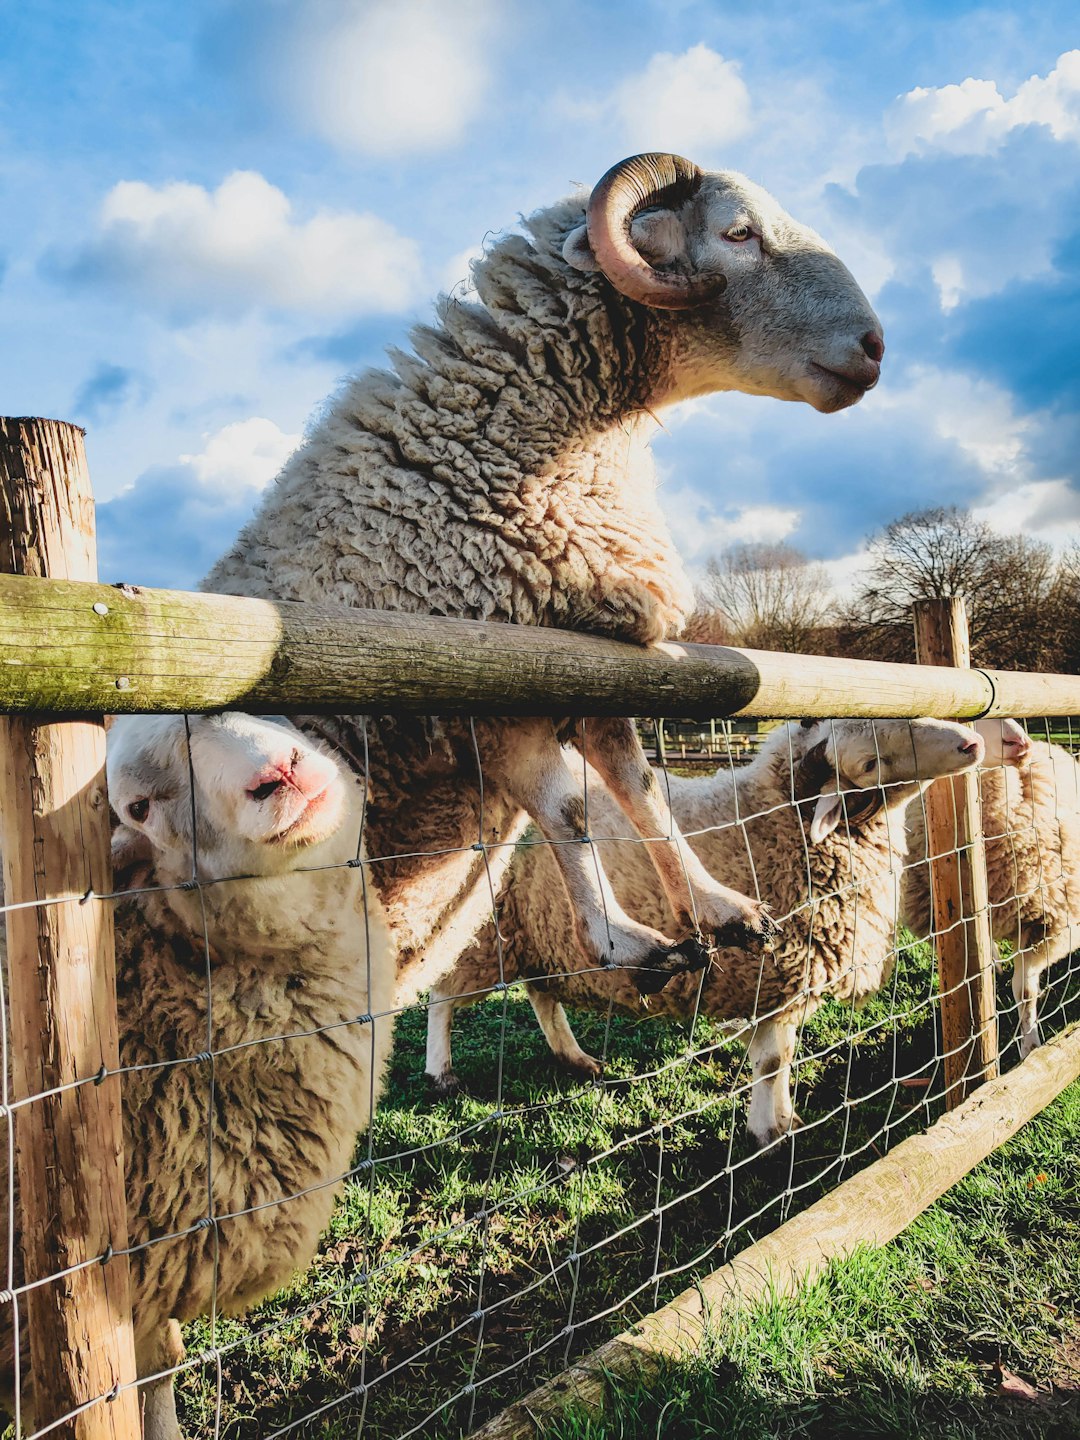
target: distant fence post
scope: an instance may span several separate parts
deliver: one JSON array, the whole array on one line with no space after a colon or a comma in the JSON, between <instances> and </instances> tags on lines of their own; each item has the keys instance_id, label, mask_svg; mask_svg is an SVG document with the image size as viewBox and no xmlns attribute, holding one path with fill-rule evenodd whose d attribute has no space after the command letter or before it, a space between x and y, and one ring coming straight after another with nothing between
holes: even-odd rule
<instances>
[{"instance_id":1,"label":"distant fence post","mask_svg":"<svg viewBox=\"0 0 1080 1440\"><path fill-rule=\"evenodd\" d=\"M981 1082L998 1074L998 1048L994 960L978 779L970 773L935 781L926 792L927 841L938 965L947 1108L956 1108ZM960 597L915 603L916 654L919 664L970 667L969 631L964 600Z\"/></svg>"},{"instance_id":2,"label":"distant fence post","mask_svg":"<svg viewBox=\"0 0 1080 1440\"><path fill-rule=\"evenodd\" d=\"M7 912L13 1100L44 1094L15 1110L16 1163L21 1205L22 1253L26 1284L61 1275L28 1291L19 1301L20 1329L29 1331L35 1425L41 1428L79 1411L52 1432L76 1440L135 1440L141 1433L132 1330L123 1156L112 907L96 897L111 890L109 811L104 781L105 734L100 717L56 723L32 715L0 720L0 823L6 903L43 902ZM69 424L38 419L0 419L0 572L87 581L97 578L93 503L80 430Z\"/></svg>"}]
</instances>

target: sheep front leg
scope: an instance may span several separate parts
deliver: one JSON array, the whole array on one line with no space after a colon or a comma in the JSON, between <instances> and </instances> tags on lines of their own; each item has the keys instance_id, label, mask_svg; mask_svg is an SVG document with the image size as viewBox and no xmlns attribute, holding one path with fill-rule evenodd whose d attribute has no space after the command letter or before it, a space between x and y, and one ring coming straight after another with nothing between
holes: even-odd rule
<instances>
[{"instance_id":1,"label":"sheep front leg","mask_svg":"<svg viewBox=\"0 0 1080 1440\"><path fill-rule=\"evenodd\" d=\"M766 947L780 931L767 906L719 883L707 870L681 834L664 797L658 777L646 760L633 720L604 718L592 719L576 728L575 744L598 773L641 837L650 842L646 848L679 926L700 928L707 942L720 947L735 946L756 950Z\"/></svg>"},{"instance_id":2,"label":"sheep front leg","mask_svg":"<svg viewBox=\"0 0 1080 1440\"><path fill-rule=\"evenodd\" d=\"M444 1098L456 1094L460 1088L460 1081L453 1068L452 1053L452 1033L454 1014L461 1003L448 981L444 979L431 987L428 1003L426 1055L425 1072L437 1095Z\"/></svg>"},{"instance_id":3,"label":"sheep front leg","mask_svg":"<svg viewBox=\"0 0 1080 1440\"><path fill-rule=\"evenodd\" d=\"M603 1064L582 1049L573 1032L561 1003L543 981L529 983L525 989L536 1018L551 1050L561 1064L573 1072L587 1078L597 1078L603 1074Z\"/></svg>"},{"instance_id":4,"label":"sheep front leg","mask_svg":"<svg viewBox=\"0 0 1080 1440\"><path fill-rule=\"evenodd\" d=\"M797 1025L781 1021L766 1021L756 1025L747 1053L752 1069L751 1097L747 1117L748 1132L758 1148L765 1148L802 1123L793 1106L791 1094L791 1068L797 1041Z\"/></svg>"},{"instance_id":5,"label":"sheep front leg","mask_svg":"<svg viewBox=\"0 0 1080 1440\"><path fill-rule=\"evenodd\" d=\"M175 1409L174 1375L170 1373L144 1384L140 1390L143 1424L143 1440L184 1440ZM174 1320L169 1320L146 1348L139 1344L137 1357L139 1374L155 1374L172 1369L183 1361L184 1349L179 1324Z\"/></svg>"},{"instance_id":6,"label":"sheep front leg","mask_svg":"<svg viewBox=\"0 0 1080 1440\"><path fill-rule=\"evenodd\" d=\"M1014 996L1017 1004L1020 1058L1025 1058L1042 1043L1038 1023L1038 1002L1042 976L1049 963L1047 942L1041 936L1042 927L1025 926L1020 935L1021 945L1014 956L1012 984Z\"/></svg>"},{"instance_id":7,"label":"sheep front leg","mask_svg":"<svg viewBox=\"0 0 1080 1440\"><path fill-rule=\"evenodd\" d=\"M566 765L552 723L541 719L486 724L480 749L484 774L504 786L513 799L530 815L551 847L570 899L577 942L590 967L612 965L632 971L635 984L642 994L656 993L676 974L703 968L708 956L693 935L677 943L628 916L616 899L596 851L586 834L584 791Z\"/></svg>"}]
</instances>

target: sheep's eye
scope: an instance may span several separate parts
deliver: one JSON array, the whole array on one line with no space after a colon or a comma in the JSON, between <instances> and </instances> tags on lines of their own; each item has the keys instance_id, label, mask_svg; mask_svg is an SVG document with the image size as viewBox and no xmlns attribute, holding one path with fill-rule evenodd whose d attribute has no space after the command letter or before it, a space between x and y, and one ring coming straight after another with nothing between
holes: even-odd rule
<instances>
[{"instance_id":1,"label":"sheep's eye","mask_svg":"<svg viewBox=\"0 0 1080 1440\"><path fill-rule=\"evenodd\" d=\"M730 228L724 235L724 238L733 242L743 242L751 238L753 232L751 227L747 224L740 224Z\"/></svg>"},{"instance_id":2,"label":"sheep's eye","mask_svg":"<svg viewBox=\"0 0 1080 1440\"><path fill-rule=\"evenodd\" d=\"M131 803L128 807L128 813L131 819L139 823L145 822L148 816L150 807L150 802L149 798L141 798Z\"/></svg>"},{"instance_id":3,"label":"sheep's eye","mask_svg":"<svg viewBox=\"0 0 1080 1440\"><path fill-rule=\"evenodd\" d=\"M877 768L878 762L876 758L871 758L865 762L862 768L862 774L869 774Z\"/></svg>"}]
</instances>

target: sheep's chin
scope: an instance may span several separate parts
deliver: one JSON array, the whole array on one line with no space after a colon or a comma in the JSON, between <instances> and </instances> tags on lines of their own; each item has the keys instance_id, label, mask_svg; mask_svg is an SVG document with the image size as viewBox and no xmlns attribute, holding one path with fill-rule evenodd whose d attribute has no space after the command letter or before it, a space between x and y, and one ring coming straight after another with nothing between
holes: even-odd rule
<instances>
[{"instance_id":1,"label":"sheep's chin","mask_svg":"<svg viewBox=\"0 0 1080 1440\"><path fill-rule=\"evenodd\" d=\"M810 362L809 370L802 378L797 387L798 398L809 404L820 413L833 413L857 404L872 386L836 372L816 362Z\"/></svg>"},{"instance_id":2,"label":"sheep's chin","mask_svg":"<svg viewBox=\"0 0 1080 1440\"><path fill-rule=\"evenodd\" d=\"M340 830L344 820L346 807L344 798L339 792L328 788L311 799L300 815L281 830L265 838L262 843L271 848L289 850L308 849L329 840Z\"/></svg>"}]
</instances>

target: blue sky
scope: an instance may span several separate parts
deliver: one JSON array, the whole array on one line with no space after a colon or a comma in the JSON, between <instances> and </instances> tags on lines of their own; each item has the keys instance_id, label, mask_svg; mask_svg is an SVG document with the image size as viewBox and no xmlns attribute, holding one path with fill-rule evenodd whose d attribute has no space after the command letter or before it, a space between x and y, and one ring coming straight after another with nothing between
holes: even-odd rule
<instances>
[{"instance_id":1,"label":"blue sky","mask_svg":"<svg viewBox=\"0 0 1080 1440\"><path fill-rule=\"evenodd\" d=\"M656 446L667 516L691 566L732 540L786 539L827 560L841 584L855 573L864 534L904 510L932 503L968 503L998 528L1064 542L1080 534L1080 21L1074 0L976 5L899 0L726 3L572 0L188 0L184 3L7 2L0 68L0 409L81 421L98 499L102 578L190 587L225 546L318 407L347 373L379 360L439 291L461 280L482 241L638 148L676 149L706 166L743 169L828 238L871 295L884 322L888 348L882 385L859 406L836 417L753 397L719 396L670 411Z\"/></svg>"}]
</instances>

